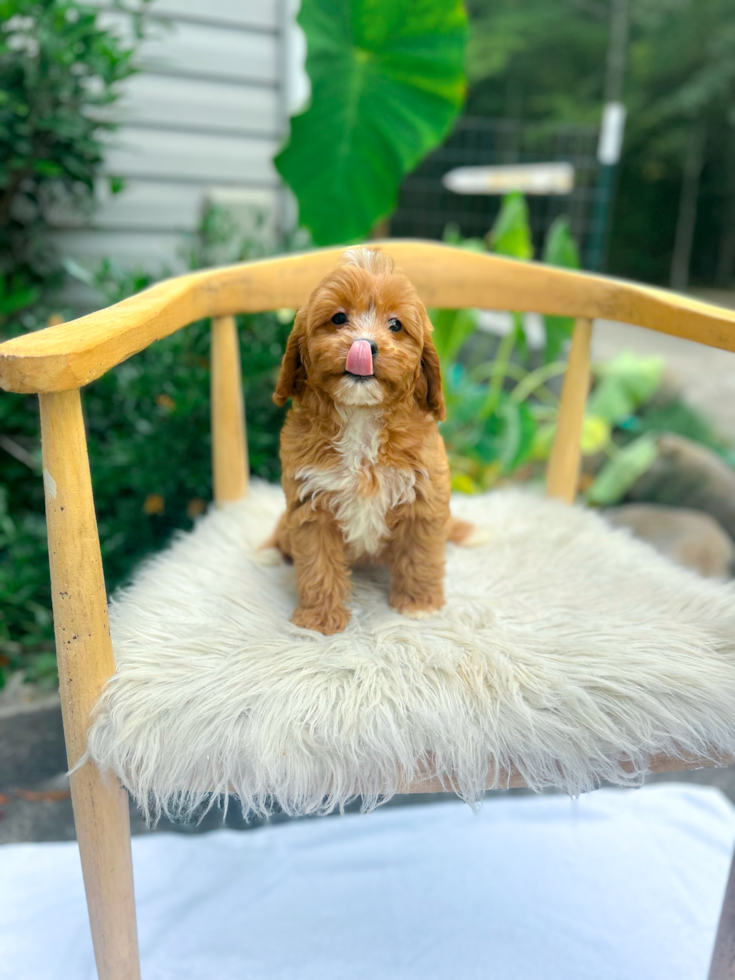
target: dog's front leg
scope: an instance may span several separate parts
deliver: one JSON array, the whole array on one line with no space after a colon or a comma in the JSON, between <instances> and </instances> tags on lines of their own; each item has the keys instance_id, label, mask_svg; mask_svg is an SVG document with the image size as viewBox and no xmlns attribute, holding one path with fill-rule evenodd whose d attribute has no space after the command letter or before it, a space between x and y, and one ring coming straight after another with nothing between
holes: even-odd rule
<instances>
[{"instance_id":1,"label":"dog's front leg","mask_svg":"<svg viewBox=\"0 0 735 980\"><path fill-rule=\"evenodd\" d=\"M391 576L390 607L411 618L425 618L444 606L444 591L443 587L445 559L446 519L442 518L416 518L405 520L397 527L388 552L388 562Z\"/></svg>"},{"instance_id":2,"label":"dog's front leg","mask_svg":"<svg viewBox=\"0 0 735 980\"><path fill-rule=\"evenodd\" d=\"M343 535L331 514L317 512L313 517L293 529L290 535L290 543L297 579L299 602L291 620L296 625L328 635L343 631L350 619L350 613L345 604L350 588L349 572L347 567Z\"/></svg>"}]
</instances>

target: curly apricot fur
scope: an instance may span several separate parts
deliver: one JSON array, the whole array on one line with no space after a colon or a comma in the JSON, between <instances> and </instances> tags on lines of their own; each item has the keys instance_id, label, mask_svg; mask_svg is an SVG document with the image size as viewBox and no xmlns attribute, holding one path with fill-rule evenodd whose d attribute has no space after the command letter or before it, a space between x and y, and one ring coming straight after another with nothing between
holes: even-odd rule
<instances>
[{"instance_id":1,"label":"curly apricot fur","mask_svg":"<svg viewBox=\"0 0 735 980\"><path fill-rule=\"evenodd\" d=\"M273 397L278 404L294 400L281 433L280 451L287 508L268 544L276 546L295 566L299 603L291 621L300 626L327 634L342 631L349 620L350 568L361 562L385 564L391 573L390 606L414 618L440 609L444 602L443 582L446 541L463 539L471 528L451 520L449 510L450 484L448 462L437 424L445 415L439 362L431 337L432 327L424 307L409 280L378 250L360 249L346 252L346 262L317 285L306 306L297 313ZM347 355L355 339L368 339L377 344L373 377L357 378L345 373ZM335 325L331 319L338 311L347 314L347 323ZM397 319L401 326L397 332L388 326Z\"/></svg>"}]
</instances>

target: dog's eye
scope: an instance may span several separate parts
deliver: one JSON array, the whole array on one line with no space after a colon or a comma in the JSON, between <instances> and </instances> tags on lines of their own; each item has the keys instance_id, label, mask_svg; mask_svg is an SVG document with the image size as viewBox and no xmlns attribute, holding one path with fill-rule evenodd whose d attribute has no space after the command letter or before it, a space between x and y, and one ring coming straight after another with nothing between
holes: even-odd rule
<instances>
[{"instance_id":1,"label":"dog's eye","mask_svg":"<svg viewBox=\"0 0 735 980\"><path fill-rule=\"evenodd\" d=\"M331 317L331 322L336 325L342 325L346 323L348 319L347 315L343 312L338 312Z\"/></svg>"},{"instance_id":2,"label":"dog's eye","mask_svg":"<svg viewBox=\"0 0 735 980\"><path fill-rule=\"evenodd\" d=\"M402 329L402 325L401 321L395 318L391 318L388 323L389 329L393 332L398 332Z\"/></svg>"}]
</instances>

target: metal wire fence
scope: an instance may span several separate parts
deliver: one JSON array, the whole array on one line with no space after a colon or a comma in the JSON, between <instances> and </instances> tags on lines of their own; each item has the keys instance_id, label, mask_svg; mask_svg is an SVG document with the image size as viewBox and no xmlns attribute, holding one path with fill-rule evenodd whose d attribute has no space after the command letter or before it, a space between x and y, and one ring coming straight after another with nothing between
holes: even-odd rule
<instances>
[{"instance_id":1,"label":"metal wire fence","mask_svg":"<svg viewBox=\"0 0 735 980\"><path fill-rule=\"evenodd\" d=\"M489 230L499 210L500 196L456 194L443 186L442 177L455 167L569 162L575 168L574 189L567 195L529 195L528 202L534 243L538 249L547 229L557 216L566 215L583 257L587 257L604 240L605 228L600 226L601 198L609 196L611 189L600 177L600 168L596 156L599 129L595 126L531 124L515 120L469 117L461 119L445 143L425 160L402 184L398 206L391 220L391 234L397 237L418 237L441 240L448 225L456 225L463 237L481 237Z\"/></svg>"}]
</instances>

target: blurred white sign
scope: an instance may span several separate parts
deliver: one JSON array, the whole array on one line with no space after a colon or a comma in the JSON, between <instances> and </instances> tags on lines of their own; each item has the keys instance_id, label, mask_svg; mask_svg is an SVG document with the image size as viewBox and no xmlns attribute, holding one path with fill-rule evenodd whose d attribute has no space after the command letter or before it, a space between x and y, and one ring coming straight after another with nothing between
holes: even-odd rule
<instances>
[{"instance_id":1,"label":"blurred white sign","mask_svg":"<svg viewBox=\"0 0 735 980\"><path fill-rule=\"evenodd\" d=\"M609 102L604 107L597 156L599 162L605 165L613 165L618 163L621 153L626 116L626 110L624 104L617 102Z\"/></svg>"},{"instance_id":2,"label":"blurred white sign","mask_svg":"<svg viewBox=\"0 0 735 980\"><path fill-rule=\"evenodd\" d=\"M512 191L520 191L531 195L568 194L573 190L575 173L573 165L567 162L524 165L461 167L448 172L442 179L444 186L451 191L458 194L475 195L484 194L489 195L502 194Z\"/></svg>"}]
</instances>

